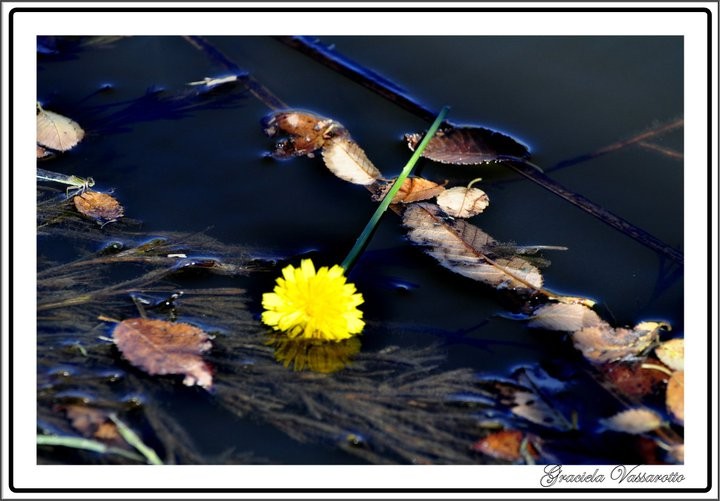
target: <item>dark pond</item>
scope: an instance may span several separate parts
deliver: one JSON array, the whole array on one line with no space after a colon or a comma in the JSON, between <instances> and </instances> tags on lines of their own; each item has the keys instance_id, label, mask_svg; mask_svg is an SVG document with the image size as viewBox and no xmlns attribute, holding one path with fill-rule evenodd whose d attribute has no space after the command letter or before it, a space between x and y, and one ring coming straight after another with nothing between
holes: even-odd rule
<instances>
[{"instance_id":1,"label":"dark pond","mask_svg":"<svg viewBox=\"0 0 720 501\"><path fill-rule=\"evenodd\" d=\"M186 83L228 74L228 69L181 37L137 37L88 45L79 40L40 40L54 53L38 55L38 98L45 108L70 116L86 127L89 136L75 149L41 166L57 172L93 177L101 190L113 189L130 220L119 227L150 239L159 232L203 233L227 245L249 248L251 256L293 262L308 253L323 265L342 261L375 208L365 189L341 181L325 169L319 156L280 161L266 157L274 142L263 135L261 120L270 110L252 95L240 93L216 106L202 106L177 116L148 116L149 104L130 109L121 119L116 113L158 87L170 95L188 91ZM341 54L390 80L432 111L449 104L451 122L481 125L507 133L531 148L533 162L555 181L636 225L677 250L683 250L683 162L659 149L683 153L682 127L597 156L581 157L683 118L683 43L680 37L328 37L321 40ZM526 323L508 318L509 307L495 290L446 270L407 241L399 218L388 212L350 276L366 298L362 353L374 353L395 345L401 350L437 346L439 372L466 367L483 376L508 378L518 366L549 367L577 375L593 403L578 403L588 424L622 409L592 379L588 365L561 333L529 329ZM461 185L477 177L490 199L489 209L471 221L500 241L566 246L569 250L544 253L551 263L543 272L548 289L595 299L602 316L616 326L632 326L643 320L667 320L675 333L683 333L683 275L669 260L504 166L444 166L422 159L415 173ZM404 133L425 130L429 124L369 90L270 37L208 37L210 43L289 106L309 110L342 122L385 176L396 176L411 154L401 139ZM221 456L230 449L272 462L321 464L364 462L363 457L340 450L331 435L305 443L293 440L278 423L248 410L243 416L211 395L167 377L153 388L153 379L130 367L107 342L97 347L107 356L90 367L76 356L51 360L42 370L113 372L147 380L139 397L147 405L160 406L184 430L202 462L242 461ZM207 287L235 287L247 290L248 309L258 319L261 293L270 290L281 268L260 260L263 271L242 276L184 275L173 280L177 290ZM83 257L116 238L114 223L101 228L87 222L88 241L56 233L39 235L39 255L62 263ZM100 326L88 334L60 328L60 336L39 336L41 352L78 339L93 346L98 335L110 336L110 327ZM630 462L633 452L594 456L581 444L563 458L583 462ZM96 458L40 448L39 457L45 461L93 462ZM141 420L128 415L149 443L163 450L168 440L157 436ZM128 278L123 270L103 273L96 279L108 286ZM126 297L110 314L124 318L138 314ZM93 394L78 381L62 388L63 395ZM178 303L179 318L213 327L213 319L183 318L182 297ZM40 405L50 409L60 396L52 395ZM489 460L478 453L472 460L481 463ZM393 431L378 429L376 440ZM222 354L224 336L215 342Z\"/></svg>"}]
</instances>

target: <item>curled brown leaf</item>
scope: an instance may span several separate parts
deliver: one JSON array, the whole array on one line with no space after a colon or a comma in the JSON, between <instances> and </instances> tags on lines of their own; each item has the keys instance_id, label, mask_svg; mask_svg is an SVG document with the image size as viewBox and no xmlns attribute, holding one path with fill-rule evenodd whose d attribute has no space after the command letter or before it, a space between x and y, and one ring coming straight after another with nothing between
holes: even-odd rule
<instances>
[{"instance_id":1,"label":"curled brown leaf","mask_svg":"<svg viewBox=\"0 0 720 501\"><path fill-rule=\"evenodd\" d=\"M72 198L75 206L79 212L97 221L101 226L119 220L124 214L124 209L120 203L112 196L104 193L88 190Z\"/></svg>"},{"instance_id":2,"label":"curled brown leaf","mask_svg":"<svg viewBox=\"0 0 720 501\"><path fill-rule=\"evenodd\" d=\"M470 165L494 161L501 157L507 156L519 158L525 158L529 156L528 148L506 135L483 127L467 126L463 127L448 125L441 128L430 141L423 152L422 156L438 162L451 164ZM410 149L414 151L424 134L415 133L404 135Z\"/></svg>"},{"instance_id":3,"label":"curled brown leaf","mask_svg":"<svg viewBox=\"0 0 720 501\"><path fill-rule=\"evenodd\" d=\"M446 190L444 186L447 182L441 184L419 177L410 177L405 179L401 187L391 201L392 204L401 203L411 203L431 199ZM393 185L394 179L389 182L380 188L377 194L373 196L374 201L378 201L382 200Z\"/></svg>"}]
</instances>

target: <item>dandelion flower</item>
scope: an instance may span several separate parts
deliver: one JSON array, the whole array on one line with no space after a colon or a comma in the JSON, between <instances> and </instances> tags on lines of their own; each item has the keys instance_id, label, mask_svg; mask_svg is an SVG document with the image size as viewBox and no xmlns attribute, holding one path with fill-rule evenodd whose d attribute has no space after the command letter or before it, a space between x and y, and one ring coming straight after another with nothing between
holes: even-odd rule
<instances>
[{"instance_id":1,"label":"dandelion flower","mask_svg":"<svg viewBox=\"0 0 720 501\"><path fill-rule=\"evenodd\" d=\"M336 341L347 339L361 332L364 327L362 312L356 307L364 302L361 294L356 292L355 284L347 283L343 268L337 265L330 268L322 266L317 272L311 260L305 258L298 269L290 265L281 270L283 277L278 279L273 292L264 294L262 303L265 310L262 315L262 321L277 331L283 331L291 338Z\"/></svg>"}]
</instances>

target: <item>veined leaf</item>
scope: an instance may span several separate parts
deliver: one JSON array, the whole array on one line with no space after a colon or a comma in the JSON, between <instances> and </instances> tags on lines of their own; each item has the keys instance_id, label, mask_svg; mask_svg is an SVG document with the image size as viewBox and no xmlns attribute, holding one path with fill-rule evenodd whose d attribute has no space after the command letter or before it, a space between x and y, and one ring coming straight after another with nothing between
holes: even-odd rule
<instances>
[{"instance_id":1,"label":"veined leaf","mask_svg":"<svg viewBox=\"0 0 720 501\"><path fill-rule=\"evenodd\" d=\"M468 218L478 214L482 213L489 204L489 198L485 192L477 188L469 188L461 186L451 188L440 194L437 198L437 204L448 214L453 217Z\"/></svg>"},{"instance_id":2,"label":"veined leaf","mask_svg":"<svg viewBox=\"0 0 720 501\"><path fill-rule=\"evenodd\" d=\"M344 180L355 184L366 185L372 184L380 177L381 173L372 163L367 157L365 153L353 140L348 137L334 137L325 141L322 151L323 160L330 171L338 177Z\"/></svg>"},{"instance_id":3,"label":"veined leaf","mask_svg":"<svg viewBox=\"0 0 720 501\"><path fill-rule=\"evenodd\" d=\"M595 326L587 327L573 333L572 337L575 347L590 361L596 363L610 362L634 357L650 346L657 339L660 329L667 324L651 322L642 322L633 329L619 328L614 329L605 323Z\"/></svg>"},{"instance_id":4,"label":"veined leaf","mask_svg":"<svg viewBox=\"0 0 720 501\"><path fill-rule=\"evenodd\" d=\"M539 270L521 257L505 257L495 259L492 254L492 244L496 241L477 227L463 220L452 220L436 205L424 202L407 206L403 215L403 223L409 228L408 237L414 243L427 247L426 252L435 258L445 267L459 274L488 284L496 288L511 288L524 291L533 292L542 287L543 279Z\"/></svg>"},{"instance_id":5,"label":"veined leaf","mask_svg":"<svg viewBox=\"0 0 720 501\"><path fill-rule=\"evenodd\" d=\"M599 327L607 324L603 322L597 313L584 305L579 303L553 303L542 306L535 311L529 323L529 326L551 330L556 330L570 332L578 331L586 327Z\"/></svg>"},{"instance_id":6,"label":"veined leaf","mask_svg":"<svg viewBox=\"0 0 720 501\"><path fill-rule=\"evenodd\" d=\"M209 389L212 385L212 375L209 368L200 355L211 348L210 337L201 329L185 323L139 318L125 320L117 324L113 332L113 340L128 361L152 375L161 374L185 374L183 383L188 386L197 385Z\"/></svg>"},{"instance_id":7,"label":"veined leaf","mask_svg":"<svg viewBox=\"0 0 720 501\"><path fill-rule=\"evenodd\" d=\"M479 164L494 161L503 156L525 158L529 156L528 148L508 136L486 128L469 126L459 127L448 125L438 131L429 143L422 156L441 163L467 165ZM410 149L414 151L424 134L415 133L404 135Z\"/></svg>"},{"instance_id":8,"label":"veined leaf","mask_svg":"<svg viewBox=\"0 0 720 501\"><path fill-rule=\"evenodd\" d=\"M43 147L58 151L66 151L74 147L83 139L85 132L76 122L65 116L50 111L44 110L38 102L36 107L37 123L37 144ZM40 153L38 149L38 157Z\"/></svg>"},{"instance_id":9,"label":"veined leaf","mask_svg":"<svg viewBox=\"0 0 720 501\"><path fill-rule=\"evenodd\" d=\"M102 226L120 219L124 214L124 209L120 203L113 197L104 193L93 191L86 191L73 197L73 201L78 211L83 214L95 220Z\"/></svg>"},{"instance_id":10,"label":"veined leaf","mask_svg":"<svg viewBox=\"0 0 720 501\"><path fill-rule=\"evenodd\" d=\"M430 199L445 191L444 182L442 185L426 179L418 177L410 177L405 179L402 185L391 202L392 204L399 203L404 203L406 204ZM382 200L393 184L394 180L390 180L388 183L381 187L375 195L373 195L373 200L378 201Z\"/></svg>"}]
</instances>

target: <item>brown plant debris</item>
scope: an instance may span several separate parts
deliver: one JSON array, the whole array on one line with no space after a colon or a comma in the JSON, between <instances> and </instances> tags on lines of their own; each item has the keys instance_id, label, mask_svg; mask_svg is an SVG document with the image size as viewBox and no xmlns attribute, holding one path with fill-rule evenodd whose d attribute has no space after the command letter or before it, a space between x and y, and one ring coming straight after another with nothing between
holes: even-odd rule
<instances>
[{"instance_id":1,"label":"brown plant debris","mask_svg":"<svg viewBox=\"0 0 720 501\"><path fill-rule=\"evenodd\" d=\"M494 161L503 156L510 156L520 158L526 158L529 154L527 147L517 142L512 138L501 133L484 128L475 126L457 127L450 125L440 128L423 152L422 156L441 163L465 165L479 164ZM414 151L424 135L420 132L404 135L409 148Z\"/></svg>"},{"instance_id":2,"label":"brown plant debris","mask_svg":"<svg viewBox=\"0 0 720 501\"><path fill-rule=\"evenodd\" d=\"M186 386L198 385L208 390L212 385L212 374L209 367L200 355L212 348L210 337L201 329L185 323L176 323L153 319L133 318L118 323L113 332L113 339L125 358L135 366L142 369L151 375L185 374L183 382Z\"/></svg>"},{"instance_id":3,"label":"brown plant debris","mask_svg":"<svg viewBox=\"0 0 720 501\"><path fill-rule=\"evenodd\" d=\"M108 194L95 191L86 191L72 198L76 208L80 213L93 219L102 226L119 220L124 214L124 208L115 198Z\"/></svg>"}]
</instances>

